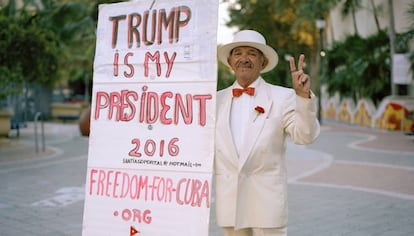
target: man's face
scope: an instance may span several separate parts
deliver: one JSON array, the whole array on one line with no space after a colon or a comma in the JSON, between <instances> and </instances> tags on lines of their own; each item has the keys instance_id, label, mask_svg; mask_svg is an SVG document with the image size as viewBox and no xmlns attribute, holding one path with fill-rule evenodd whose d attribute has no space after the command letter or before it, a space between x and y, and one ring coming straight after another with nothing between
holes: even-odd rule
<instances>
[{"instance_id":1,"label":"man's face","mask_svg":"<svg viewBox=\"0 0 414 236\"><path fill-rule=\"evenodd\" d=\"M257 49L252 47L244 46L240 46L242 47L237 47L232 50L230 55L228 59L228 62L232 69L236 73L236 78L240 85L247 86L254 82L259 76L262 69L266 66L268 62L262 53Z\"/></svg>"}]
</instances>

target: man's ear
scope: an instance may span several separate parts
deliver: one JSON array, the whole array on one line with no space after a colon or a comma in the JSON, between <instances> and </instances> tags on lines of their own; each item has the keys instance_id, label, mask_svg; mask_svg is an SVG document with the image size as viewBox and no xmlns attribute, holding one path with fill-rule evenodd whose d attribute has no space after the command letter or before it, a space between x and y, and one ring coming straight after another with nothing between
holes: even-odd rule
<instances>
[{"instance_id":1,"label":"man's ear","mask_svg":"<svg viewBox=\"0 0 414 236\"><path fill-rule=\"evenodd\" d=\"M269 62L267 58L265 57L262 64L262 69L266 67L267 66Z\"/></svg>"}]
</instances>

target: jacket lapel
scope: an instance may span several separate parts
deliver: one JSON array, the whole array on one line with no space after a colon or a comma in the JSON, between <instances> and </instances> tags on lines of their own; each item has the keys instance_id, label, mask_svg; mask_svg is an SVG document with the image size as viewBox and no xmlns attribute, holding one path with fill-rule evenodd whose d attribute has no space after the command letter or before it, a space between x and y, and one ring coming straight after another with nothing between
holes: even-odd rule
<instances>
[{"instance_id":1,"label":"jacket lapel","mask_svg":"<svg viewBox=\"0 0 414 236\"><path fill-rule=\"evenodd\" d=\"M230 119L231 110L232 98L232 86L225 91L224 97L222 101L222 105L220 106L222 110L218 113L221 117L218 118L219 123L217 125L221 132L223 136L224 140L229 141L227 142L226 143L226 148L229 148L230 153L232 153L231 157L235 163L237 163L239 158L238 154L231 130Z\"/></svg>"},{"instance_id":2,"label":"jacket lapel","mask_svg":"<svg viewBox=\"0 0 414 236\"><path fill-rule=\"evenodd\" d=\"M249 118L248 127L246 127L247 131L245 138L242 152L240 153L239 164L239 171L241 170L244 164L250 155L255 144L259 136L262 131L266 118L270 111L273 102L270 98L270 92L269 88L266 83L261 77L258 85L257 90L254 101L254 105ZM258 106L264 109L264 113L259 113L254 109Z\"/></svg>"}]
</instances>

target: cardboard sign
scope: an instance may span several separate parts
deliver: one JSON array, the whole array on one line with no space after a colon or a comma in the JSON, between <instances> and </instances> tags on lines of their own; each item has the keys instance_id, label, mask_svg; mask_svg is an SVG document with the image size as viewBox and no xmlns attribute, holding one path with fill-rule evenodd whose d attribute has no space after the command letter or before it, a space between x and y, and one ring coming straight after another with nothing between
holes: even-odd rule
<instances>
[{"instance_id":1,"label":"cardboard sign","mask_svg":"<svg viewBox=\"0 0 414 236\"><path fill-rule=\"evenodd\" d=\"M211 200L211 186L213 163L217 73L216 50L218 7L218 1L214 0L152 0L100 5L94 70L91 123L83 225L83 235L208 235Z\"/></svg>"}]
</instances>

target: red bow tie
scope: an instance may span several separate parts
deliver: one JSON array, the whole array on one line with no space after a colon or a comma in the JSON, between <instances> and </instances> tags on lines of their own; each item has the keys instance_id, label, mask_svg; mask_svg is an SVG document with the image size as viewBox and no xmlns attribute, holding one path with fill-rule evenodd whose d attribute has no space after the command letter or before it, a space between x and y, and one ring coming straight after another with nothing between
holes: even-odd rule
<instances>
[{"instance_id":1,"label":"red bow tie","mask_svg":"<svg viewBox=\"0 0 414 236\"><path fill-rule=\"evenodd\" d=\"M234 97L238 97L242 95L242 93L245 93L251 96L255 95L254 94L255 88L251 87L246 87L248 88L234 88L232 91Z\"/></svg>"}]
</instances>

